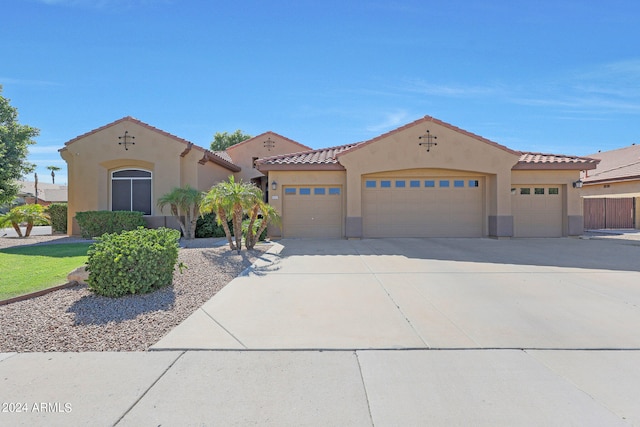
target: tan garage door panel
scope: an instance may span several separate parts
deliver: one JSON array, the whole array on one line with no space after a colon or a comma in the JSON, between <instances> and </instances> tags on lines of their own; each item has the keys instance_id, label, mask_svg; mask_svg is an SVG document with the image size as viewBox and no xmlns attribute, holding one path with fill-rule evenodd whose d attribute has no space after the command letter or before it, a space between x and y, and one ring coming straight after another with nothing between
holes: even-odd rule
<instances>
[{"instance_id":1,"label":"tan garage door panel","mask_svg":"<svg viewBox=\"0 0 640 427\"><path fill-rule=\"evenodd\" d=\"M342 227L342 188L338 186L286 186L282 189L284 194L283 207L283 237L305 237L339 238L343 236Z\"/></svg>"},{"instance_id":2,"label":"tan garage door panel","mask_svg":"<svg viewBox=\"0 0 640 427\"><path fill-rule=\"evenodd\" d=\"M481 237L483 229L483 198L482 181L474 177L399 177L377 179L365 179L363 183L363 224L365 237Z\"/></svg>"},{"instance_id":3,"label":"tan garage door panel","mask_svg":"<svg viewBox=\"0 0 640 427\"><path fill-rule=\"evenodd\" d=\"M563 205L562 186L519 185L512 190L512 211L514 219L514 237L561 237L563 234Z\"/></svg>"}]
</instances>

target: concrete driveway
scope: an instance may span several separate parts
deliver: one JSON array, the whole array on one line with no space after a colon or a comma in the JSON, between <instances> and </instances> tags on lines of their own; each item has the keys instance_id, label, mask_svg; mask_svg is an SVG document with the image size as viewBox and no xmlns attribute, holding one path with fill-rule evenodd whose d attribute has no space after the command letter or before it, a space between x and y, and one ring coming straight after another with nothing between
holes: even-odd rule
<instances>
[{"instance_id":1,"label":"concrete driveway","mask_svg":"<svg viewBox=\"0 0 640 427\"><path fill-rule=\"evenodd\" d=\"M575 239L378 239L374 240L282 240L273 253L247 275L236 279L176 329L155 345L154 349L454 349L601 349L640 348L640 247L607 241Z\"/></svg>"},{"instance_id":2,"label":"concrete driveway","mask_svg":"<svg viewBox=\"0 0 640 427\"><path fill-rule=\"evenodd\" d=\"M124 426L158 425L389 426L623 426L640 425L640 327L640 247L609 241L570 239L513 240L459 239L388 239L353 241L283 240L245 276L238 278L154 346L157 351L130 353L46 353L0 354L0 401L9 411L0 411L0 425L50 426L87 425Z\"/></svg>"}]
</instances>

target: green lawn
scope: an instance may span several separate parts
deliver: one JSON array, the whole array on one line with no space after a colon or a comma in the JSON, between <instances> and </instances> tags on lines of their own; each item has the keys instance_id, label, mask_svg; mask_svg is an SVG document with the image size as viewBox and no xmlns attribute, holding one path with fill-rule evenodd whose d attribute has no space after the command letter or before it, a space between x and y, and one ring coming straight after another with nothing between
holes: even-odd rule
<instances>
[{"instance_id":1,"label":"green lawn","mask_svg":"<svg viewBox=\"0 0 640 427\"><path fill-rule=\"evenodd\" d=\"M66 283L66 277L72 270L85 264L87 260L87 253L90 243L75 243L73 244L57 244L51 245L14 247L0 250L0 300L2 300L59 285Z\"/></svg>"}]
</instances>

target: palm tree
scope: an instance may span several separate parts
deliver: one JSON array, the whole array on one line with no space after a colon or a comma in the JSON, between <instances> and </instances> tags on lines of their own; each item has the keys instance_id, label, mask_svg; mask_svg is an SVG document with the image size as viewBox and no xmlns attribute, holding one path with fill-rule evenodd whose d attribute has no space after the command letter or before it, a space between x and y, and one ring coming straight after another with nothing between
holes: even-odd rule
<instances>
[{"instance_id":1,"label":"palm tree","mask_svg":"<svg viewBox=\"0 0 640 427\"><path fill-rule=\"evenodd\" d=\"M224 195L223 187L217 184L208 191L201 202L200 207L201 214L215 212L216 216L216 222L222 226L228 241L231 250L236 250L228 223L228 217L227 213L231 211L231 207Z\"/></svg>"},{"instance_id":2,"label":"palm tree","mask_svg":"<svg viewBox=\"0 0 640 427\"><path fill-rule=\"evenodd\" d=\"M55 184L55 172L60 170L62 168L55 166L47 166L46 168L51 171L52 181L53 184Z\"/></svg>"},{"instance_id":3,"label":"palm tree","mask_svg":"<svg viewBox=\"0 0 640 427\"><path fill-rule=\"evenodd\" d=\"M24 237L29 237L34 225L38 221L50 221L42 206L38 204L30 204L28 205L24 205L18 206L12 209L7 213L1 216L0 217L0 228L10 223L16 231L19 237L23 237L20 227L20 224L26 222L26 228Z\"/></svg>"},{"instance_id":4,"label":"palm tree","mask_svg":"<svg viewBox=\"0 0 640 427\"><path fill-rule=\"evenodd\" d=\"M281 217L274 207L260 200L251 211L251 217L245 241L246 248L250 250L254 248L259 239L259 237L270 223L279 224L281 223ZM256 221L260 221L257 229L255 233L253 231L253 225ZM257 218L259 214L263 217L261 219Z\"/></svg>"},{"instance_id":5,"label":"palm tree","mask_svg":"<svg viewBox=\"0 0 640 427\"><path fill-rule=\"evenodd\" d=\"M262 199L262 193L260 189L249 183L241 182L236 182L234 177L230 176L228 180L220 182L213 187L205 197L201 206L202 213L216 211L218 223L222 225L232 250L240 251L242 247L242 222L244 213L255 205L257 201ZM235 240L235 244L233 243L226 221L230 215L232 219L233 233Z\"/></svg>"},{"instance_id":6,"label":"palm tree","mask_svg":"<svg viewBox=\"0 0 640 427\"><path fill-rule=\"evenodd\" d=\"M170 207L171 213L178 221L182 232L186 239L194 239L197 220L200 214L200 206L203 196L201 192L187 185L184 189L177 187L160 198L157 203L161 210L167 205ZM184 222L183 220L181 214L184 215Z\"/></svg>"}]
</instances>

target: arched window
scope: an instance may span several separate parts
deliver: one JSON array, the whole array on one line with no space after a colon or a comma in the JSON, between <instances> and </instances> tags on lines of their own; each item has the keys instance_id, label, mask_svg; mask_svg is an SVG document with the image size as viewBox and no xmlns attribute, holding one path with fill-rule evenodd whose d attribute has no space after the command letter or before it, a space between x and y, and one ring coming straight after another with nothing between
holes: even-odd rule
<instances>
[{"instance_id":1,"label":"arched window","mask_svg":"<svg viewBox=\"0 0 640 427\"><path fill-rule=\"evenodd\" d=\"M140 211L147 215L151 215L152 197L151 185L152 183L152 175L150 171L131 169L112 172L111 177L111 211L121 210L128 211Z\"/></svg>"}]
</instances>

